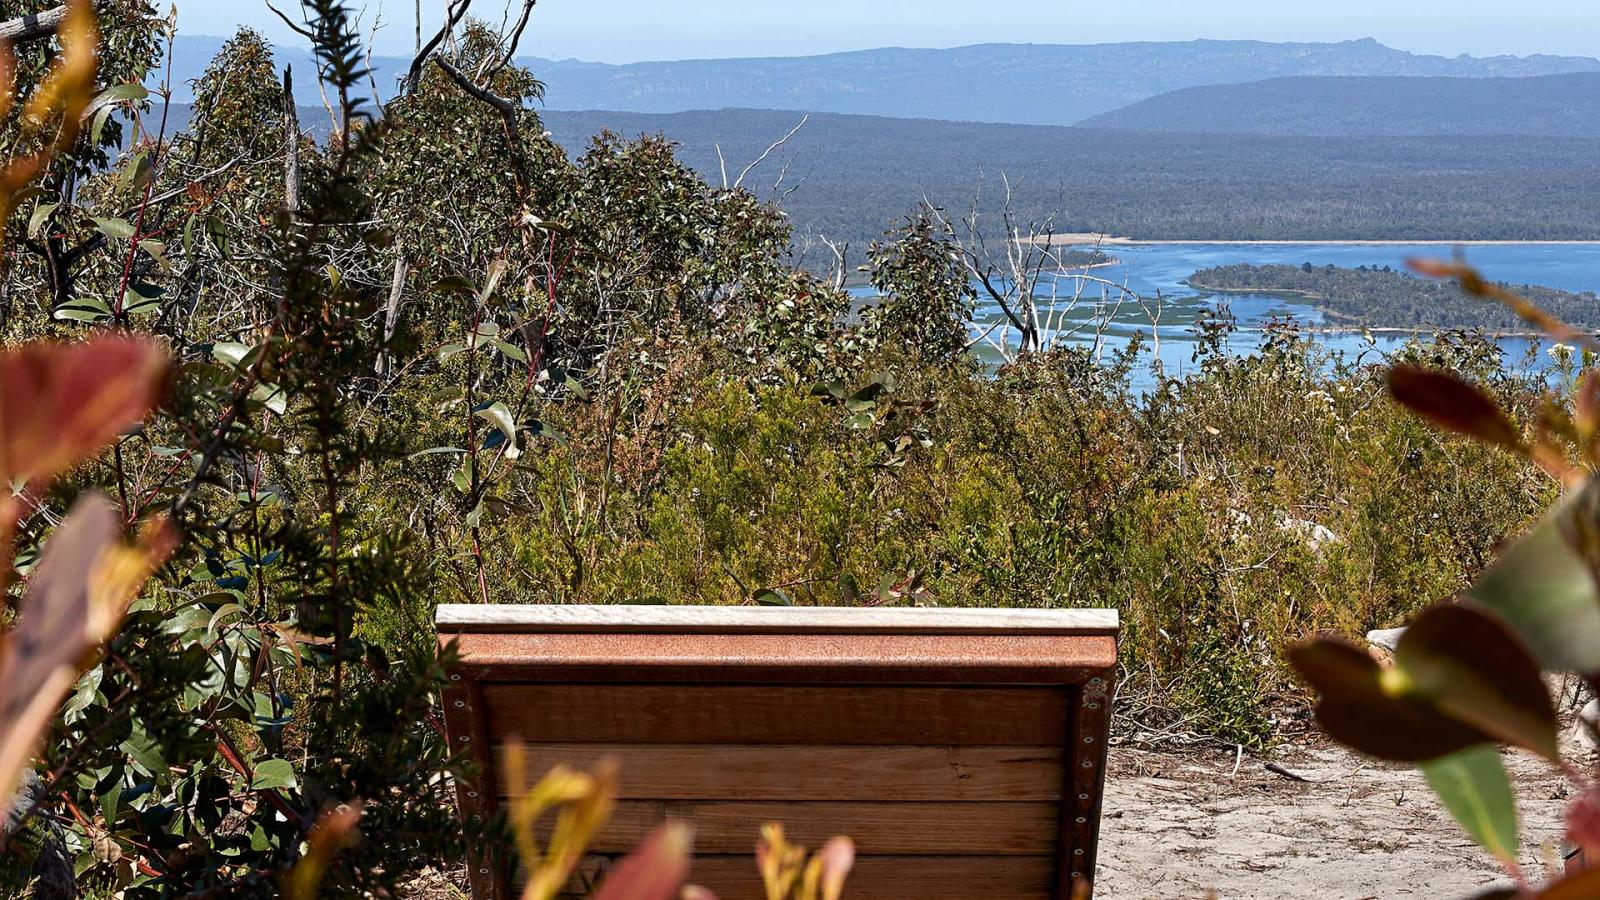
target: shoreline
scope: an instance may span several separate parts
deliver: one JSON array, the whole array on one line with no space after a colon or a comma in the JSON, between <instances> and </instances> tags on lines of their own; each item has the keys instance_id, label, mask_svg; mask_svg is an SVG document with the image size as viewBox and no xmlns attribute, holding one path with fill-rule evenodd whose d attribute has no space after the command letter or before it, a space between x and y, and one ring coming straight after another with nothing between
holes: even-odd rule
<instances>
[{"instance_id":1,"label":"shoreline","mask_svg":"<svg viewBox=\"0 0 1600 900\"><path fill-rule=\"evenodd\" d=\"M1259 295L1278 296L1286 299L1327 300L1326 295L1310 290L1280 288L1228 288L1199 284L1186 280L1181 283L1204 296L1221 294L1226 295Z\"/></svg>"},{"instance_id":2,"label":"shoreline","mask_svg":"<svg viewBox=\"0 0 1600 900\"><path fill-rule=\"evenodd\" d=\"M1352 324L1339 326L1305 326L1297 329L1303 333L1325 335L1350 335L1373 334L1404 335L1435 335L1454 332L1469 334L1481 333L1483 337L1493 340L1508 338L1525 339L1548 339L1549 335L1539 332L1515 331L1492 331L1476 332L1472 329L1433 327L1425 326L1405 327L1399 326L1367 327Z\"/></svg>"},{"instance_id":3,"label":"shoreline","mask_svg":"<svg viewBox=\"0 0 1600 900\"><path fill-rule=\"evenodd\" d=\"M1341 334L1345 335L1382 334L1436 335L1448 332L1474 333L1475 329L1449 326L1362 326L1359 319L1320 306L1316 301L1327 300L1325 295L1309 290L1263 288L1222 288L1183 281L1185 285L1199 292L1200 296L1229 295L1260 295L1276 297L1291 302L1300 301L1326 318L1322 325L1299 327L1300 331L1313 334ZM1525 339L1546 338L1550 336L1540 331L1485 331L1481 333L1490 339L1513 338ZM1328 324L1327 319L1343 320L1346 324Z\"/></svg>"},{"instance_id":4,"label":"shoreline","mask_svg":"<svg viewBox=\"0 0 1600 900\"><path fill-rule=\"evenodd\" d=\"M1548 245L1555 246L1600 246L1600 239L1572 240L1412 239L1348 239L1320 240L1298 239L1266 240L1210 239L1141 239L1093 233L1052 234L1048 239L1035 238L1030 242L1056 246L1102 246L1185 245L1273 246L1314 246L1323 245L1346 246L1516 246Z\"/></svg>"}]
</instances>

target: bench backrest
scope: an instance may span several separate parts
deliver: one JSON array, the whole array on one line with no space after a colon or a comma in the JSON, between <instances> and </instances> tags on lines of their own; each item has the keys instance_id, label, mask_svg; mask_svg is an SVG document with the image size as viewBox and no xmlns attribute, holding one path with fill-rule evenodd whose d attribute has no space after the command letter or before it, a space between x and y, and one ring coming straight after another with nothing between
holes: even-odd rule
<instances>
[{"instance_id":1,"label":"bench backrest","mask_svg":"<svg viewBox=\"0 0 1600 900\"><path fill-rule=\"evenodd\" d=\"M1117 615L1109 610L855 609L647 606L441 606L437 618L440 642L456 641L461 662L443 699L449 741L475 754L482 775L458 789L463 813L491 813L500 801L497 750L513 739L526 744L530 783L558 762L585 768L606 755L621 761L622 801L584 868L593 876L666 817L690 820L696 836L691 880L730 900L762 896L752 851L762 822L782 822L791 840L814 848L835 833L851 836L859 853L844 895L851 900L1069 898L1092 883L1116 652ZM508 898L515 877L505 860L477 859L470 870L476 898Z\"/></svg>"}]
</instances>

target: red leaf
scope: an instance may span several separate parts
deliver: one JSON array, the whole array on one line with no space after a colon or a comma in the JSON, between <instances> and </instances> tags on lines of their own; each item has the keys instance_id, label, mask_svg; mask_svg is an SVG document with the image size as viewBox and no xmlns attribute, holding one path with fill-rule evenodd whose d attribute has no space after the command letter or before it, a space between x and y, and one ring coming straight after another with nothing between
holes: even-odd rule
<instances>
[{"instance_id":1,"label":"red leaf","mask_svg":"<svg viewBox=\"0 0 1600 900\"><path fill-rule=\"evenodd\" d=\"M169 356L164 346L154 341L118 335L103 335L78 344L34 343L0 354L0 483L45 481L102 448L151 411L161 392Z\"/></svg>"},{"instance_id":2,"label":"red leaf","mask_svg":"<svg viewBox=\"0 0 1600 900\"><path fill-rule=\"evenodd\" d=\"M853 866L855 855L855 846L848 837L834 837L828 841L818 853L817 857L821 864L821 892L822 900L840 900L846 878Z\"/></svg>"},{"instance_id":3,"label":"red leaf","mask_svg":"<svg viewBox=\"0 0 1600 900\"><path fill-rule=\"evenodd\" d=\"M1559 763L1557 716L1537 663L1503 619L1469 602L1439 604L1423 612L1403 634L1395 651L1395 663L1416 693L1442 713L1495 736L1500 741L1519 745Z\"/></svg>"},{"instance_id":4,"label":"red leaf","mask_svg":"<svg viewBox=\"0 0 1600 900\"><path fill-rule=\"evenodd\" d=\"M1471 269L1459 264L1431 258L1414 257L1406 259L1406 265L1415 272L1428 277L1441 279L1454 278Z\"/></svg>"},{"instance_id":5,"label":"red leaf","mask_svg":"<svg viewBox=\"0 0 1600 900\"><path fill-rule=\"evenodd\" d=\"M1600 856L1600 795L1593 790L1578 796L1570 803L1566 813L1566 831L1569 840L1588 854Z\"/></svg>"},{"instance_id":6,"label":"red leaf","mask_svg":"<svg viewBox=\"0 0 1600 900\"><path fill-rule=\"evenodd\" d=\"M674 900L688 874L690 862L691 830L685 822L669 820L654 830L634 853L625 858L612 869L590 900Z\"/></svg>"},{"instance_id":7,"label":"red leaf","mask_svg":"<svg viewBox=\"0 0 1600 900\"><path fill-rule=\"evenodd\" d=\"M15 629L0 637L0 819L6 811L19 775L67 691L77 678L79 664L104 637L95 627L110 627L94 609L91 585L96 565L120 537L118 517L110 501L93 493L81 499L58 530L46 542L39 565L20 610Z\"/></svg>"},{"instance_id":8,"label":"red leaf","mask_svg":"<svg viewBox=\"0 0 1600 900\"><path fill-rule=\"evenodd\" d=\"M1370 654L1338 639L1325 639L1294 647L1288 652L1293 666L1322 694L1315 710L1318 723L1331 737L1357 750L1379 758L1400 762L1421 762L1435 759L1474 745L1494 741L1491 735L1439 712L1430 705L1410 697L1390 695L1380 682L1384 671Z\"/></svg>"},{"instance_id":9,"label":"red leaf","mask_svg":"<svg viewBox=\"0 0 1600 900\"><path fill-rule=\"evenodd\" d=\"M1390 370L1387 377L1388 387L1394 399L1441 428L1513 450L1522 449L1522 439L1517 427L1504 415L1491 399L1476 388L1451 375L1407 365L1397 365Z\"/></svg>"},{"instance_id":10,"label":"red leaf","mask_svg":"<svg viewBox=\"0 0 1600 900\"><path fill-rule=\"evenodd\" d=\"M1593 900L1600 895L1600 869L1587 869L1574 874L1568 875L1549 885L1535 895L1540 900Z\"/></svg>"}]
</instances>

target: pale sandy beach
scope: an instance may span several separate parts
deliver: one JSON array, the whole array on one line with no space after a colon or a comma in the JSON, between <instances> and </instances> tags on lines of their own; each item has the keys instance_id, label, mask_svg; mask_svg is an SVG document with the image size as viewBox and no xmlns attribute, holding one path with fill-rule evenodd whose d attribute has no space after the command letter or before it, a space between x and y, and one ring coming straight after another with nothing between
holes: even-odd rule
<instances>
[{"instance_id":1,"label":"pale sandy beach","mask_svg":"<svg viewBox=\"0 0 1600 900\"><path fill-rule=\"evenodd\" d=\"M1590 240L1326 240L1149 240L1093 233L1063 233L1032 239L1036 242L1057 246L1101 245L1109 246L1207 244L1247 246L1305 246L1328 245L1361 246L1491 246L1548 245L1583 246L1600 245L1600 241Z\"/></svg>"}]
</instances>

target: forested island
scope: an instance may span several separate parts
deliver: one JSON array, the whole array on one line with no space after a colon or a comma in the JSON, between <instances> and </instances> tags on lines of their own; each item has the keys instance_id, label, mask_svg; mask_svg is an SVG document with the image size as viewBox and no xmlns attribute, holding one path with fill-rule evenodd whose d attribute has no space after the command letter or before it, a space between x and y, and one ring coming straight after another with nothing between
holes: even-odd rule
<instances>
[{"instance_id":1,"label":"forested island","mask_svg":"<svg viewBox=\"0 0 1600 900\"><path fill-rule=\"evenodd\" d=\"M1332 324L1384 328L1416 328L1477 329L1500 332L1527 330L1527 326L1501 305L1466 296L1455 283L1432 281L1387 266L1350 268L1304 264L1300 266L1240 264L1199 270L1186 281L1194 289L1213 293L1265 293L1301 299L1322 310ZM1571 324L1600 329L1600 298L1593 292L1576 293L1543 286L1503 284Z\"/></svg>"}]
</instances>

